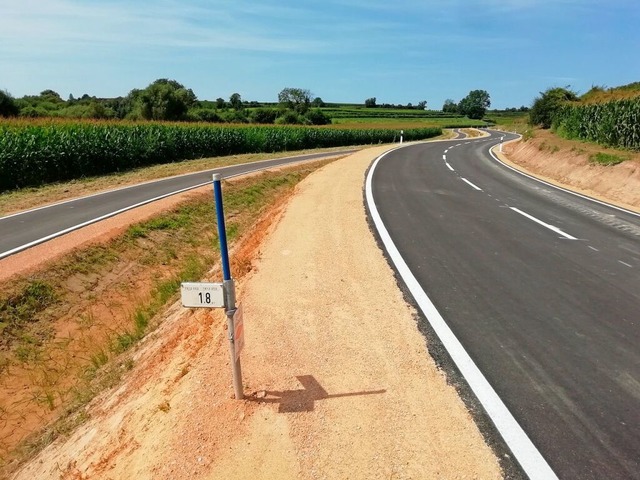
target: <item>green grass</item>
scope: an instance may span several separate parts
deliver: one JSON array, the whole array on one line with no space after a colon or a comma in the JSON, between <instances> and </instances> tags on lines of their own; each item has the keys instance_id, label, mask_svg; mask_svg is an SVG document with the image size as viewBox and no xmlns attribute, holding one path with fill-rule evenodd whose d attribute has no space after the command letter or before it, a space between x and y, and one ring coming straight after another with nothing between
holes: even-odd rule
<instances>
[{"instance_id":1,"label":"green grass","mask_svg":"<svg viewBox=\"0 0 640 480\"><path fill-rule=\"evenodd\" d=\"M39 315L52 305L58 301L58 295L55 287L45 280L36 280L27 281L20 291L14 294L0 298L0 346L8 348L19 340L23 345L38 344L38 339L28 333L27 326L38 321ZM31 353L22 351L16 354L24 360L31 358Z\"/></svg>"},{"instance_id":2,"label":"green grass","mask_svg":"<svg viewBox=\"0 0 640 480\"><path fill-rule=\"evenodd\" d=\"M614 154L600 153L591 154L589 158L590 162L606 166L610 166L618 164L624 162L626 159L620 156Z\"/></svg>"}]
</instances>

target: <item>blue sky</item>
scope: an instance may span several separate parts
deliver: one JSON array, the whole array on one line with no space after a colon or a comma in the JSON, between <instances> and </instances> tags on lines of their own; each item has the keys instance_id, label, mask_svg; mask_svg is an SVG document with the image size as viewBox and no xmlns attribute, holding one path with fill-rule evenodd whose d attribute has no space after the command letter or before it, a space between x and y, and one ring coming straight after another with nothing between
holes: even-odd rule
<instances>
[{"instance_id":1,"label":"blue sky","mask_svg":"<svg viewBox=\"0 0 640 480\"><path fill-rule=\"evenodd\" d=\"M227 98L236 91L245 100L276 101L278 92L287 86L307 89L327 102L363 103L366 98L375 97L379 103L415 103L426 99L430 108L440 109L445 99L459 100L475 88L489 91L494 109L530 105L537 93L549 87L570 85L582 94L594 85L617 86L640 80L640 3L636 0L392 0L135 0L0 0L0 88L17 97L53 88L64 98L86 94L102 97L125 96L132 88L143 88L158 78L171 78L194 90L199 99Z\"/></svg>"}]
</instances>

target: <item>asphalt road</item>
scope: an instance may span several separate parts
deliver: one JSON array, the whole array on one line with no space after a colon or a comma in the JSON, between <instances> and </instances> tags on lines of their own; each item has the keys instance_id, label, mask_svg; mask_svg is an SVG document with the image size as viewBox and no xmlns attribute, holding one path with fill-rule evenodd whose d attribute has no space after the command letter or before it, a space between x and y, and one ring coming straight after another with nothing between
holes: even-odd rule
<instances>
[{"instance_id":1,"label":"asphalt road","mask_svg":"<svg viewBox=\"0 0 640 480\"><path fill-rule=\"evenodd\" d=\"M403 260L439 314L425 313L426 318L440 315L539 452L560 479L640 479L640 217L564 192L515 173L490 157L488 149L500 141L500 133L489 138L422 144L397 149L382 158L371 174L371 193L379 215Z\"/></svg>"},{"instance_id":2,"label":"asphalt road","mask_svg":"<svg viewBox=\"0 0 640 480\"><path fill-rule=\"evenodd\" d=\"M89 196L0 218L0 259L62 235L66 233L134 208L168 196L212 183L212 173L220 173L226 178L240 175L281 165L313 160L351 153L357 150L346 150L337 152L308 154L294 157L287 157L220 168L155 181Z\"/></svg>"}]
</instances>

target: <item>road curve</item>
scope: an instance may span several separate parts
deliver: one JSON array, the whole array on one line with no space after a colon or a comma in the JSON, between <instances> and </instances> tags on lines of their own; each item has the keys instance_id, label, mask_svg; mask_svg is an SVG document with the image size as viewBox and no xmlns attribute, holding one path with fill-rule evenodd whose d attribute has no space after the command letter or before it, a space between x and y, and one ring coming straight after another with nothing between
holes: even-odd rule
<instances>
[{"instance_id":1,"label":"road curve","mask_svg":"<svg viewBox=\"0 0 640 480\"><path fill-rule=\"evenodd\" d=\"M505 135L493 131L491 137L412 145L387 153L370 172L371 196L370 201L408 271L434 308L422 312L433 327L434 317L440 316L453 336L550 467L545 473L535 461L525 471L533 478L548 478L555 474L561 478L599 479L606 478L640 478L640 269L640 216L571 194L523 176L497 162L488 152ZM460 371L467 369L449 352ZM530 458L518 458L521 464L530 462ZM501 431L503 438L512 433Z\"/></svg>"},{"instance_id":2,"label":"road curve","mask_svg":"<svg viewBox=\"0 0 640 480\"><path fill-rule=\"evenodd\" d=\"M352 153L357 150L350 149L342 151L309 154L291 157L286 157L213 169L144 183L59 203L6 216L0 218L0 259L4 258L70 232L129 210L163 198L211 183L213 173L220 173L226 178L237 176L282 165L325 158Z\"/></svg>"}]
</instances>

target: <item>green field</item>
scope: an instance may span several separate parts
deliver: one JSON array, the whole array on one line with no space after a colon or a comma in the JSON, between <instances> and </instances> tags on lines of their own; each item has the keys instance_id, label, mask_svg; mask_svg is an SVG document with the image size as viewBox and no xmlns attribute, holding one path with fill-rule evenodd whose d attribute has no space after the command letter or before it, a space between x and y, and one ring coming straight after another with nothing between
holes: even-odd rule
<instances>
[{"instance_id":1,"label":"green field","mask_svg":"<svg viewBox=\"0 0 640 480\"><path fill-rule=\"evenodd\" d=\"M0 191L131 170L139 167L190 159L248 153L275 152L357 145L391 143L399 140L401 128L353 128L294 126L229 125L177 123L76 122L17 121L0 123ZM404 128L404 139L408 141L431 138L442 134L442 129L423 124L416 128Z\"/></svg>"}]
</instances>

